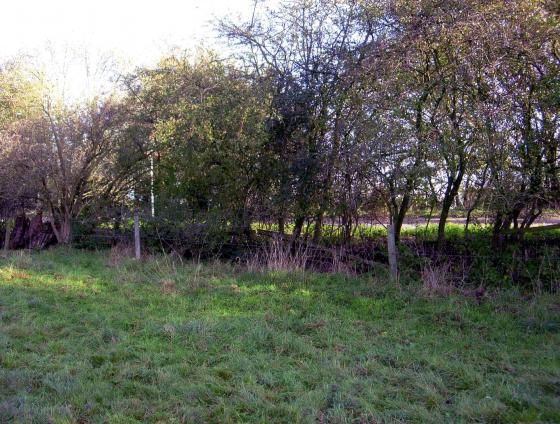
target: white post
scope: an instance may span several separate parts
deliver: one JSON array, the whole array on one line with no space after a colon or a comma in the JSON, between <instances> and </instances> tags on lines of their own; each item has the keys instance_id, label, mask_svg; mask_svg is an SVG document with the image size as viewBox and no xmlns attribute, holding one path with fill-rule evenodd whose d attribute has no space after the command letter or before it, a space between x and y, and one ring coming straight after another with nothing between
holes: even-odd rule
<instances>
[{"instance_id":1,"label":"white post","mask_svg":"<svg viewBox=\"0 0 560 424\"><path fill-rule=\"evenodd\" d=\"M140 241L140 235L139 216L138 207L135 207L134 212L134 234L135 256L136 260L140 260L141 256Z\"/></svg>"},{"instance_id":2,"label":"white post","mask_svg":"<svg viewBox=\"0 0 560 424\"><path fill-rule=\"evenodd\" d=\"M392 222L387 226L387 238L388 252L389 262L390 274L392 281L397 281L398 277L397 258L397 253L395 239L395 228Z\"/></svg>"}]
</instances>

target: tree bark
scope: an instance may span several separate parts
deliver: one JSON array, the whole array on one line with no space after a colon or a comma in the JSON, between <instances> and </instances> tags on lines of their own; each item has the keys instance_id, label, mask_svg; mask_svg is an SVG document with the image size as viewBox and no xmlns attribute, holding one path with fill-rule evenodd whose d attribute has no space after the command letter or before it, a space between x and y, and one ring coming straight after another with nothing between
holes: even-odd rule
<instances>
[{"instance_id":1,"label":"tree bark","mask_svg":"<svg viewBox=\"0 0 560 424\"><path fill-rule=\"evenodd\" d=\"M488 169L489 169L488 163L485 168L482 176L482 180L479 186L474 200L467 210L466 220L465 224L464 233L464 237L467 238L468 236L469 224L470 226L472 212L475 210L480 202L482 195L486 182L486 178Z\"/></svg>"},{"instance_id":2,"label":"tree bark","mask_svg":"<svg viewBox=\"0 0 560 424\"><path fill-rule=\"evenodd\" d=\"M395 227L392 223L387 226L387 239L388 253L389 265L391 280L395 282L398 281L397 255L395 236Z\"/></svg>"},{"instance_id":3,"label":"tree bark","mask_svg":"<svg viewBox=\"0 0 560 424\"><path fill-rule=\"evenodd\" d=\"M439 249L442 249L445 241L445 228L447 219L453 202L457 196L462 180L464 173L464 166L460 164L460 168L456 178L449 177L447 187L442 204L442 208L439 221L438 228L438 239L437 241Z\"/></svg>"},{"instance_id":4,"label":"tree bark","mask_svg":"<svg viewBox=\"0 0 560 424\"><path fill-rule=\"evenodd\" d=\"M400 235L406 214L410 206L411 198L410 194L408 193L403 196L403 199L398 210L398 212L394 222L394 237L395 243L399 243L400 239Z\"/></svg>"},{"instance_id":5,"label":"tree bark","mask_svg":"<svg viewBox=\"0 0 560 424\"><path fill-rule=\"evenodd\" d=\"M29 225L29 220L26 216L23 211L16 216L14 221L14 225L10 233L9 240L10 241L9 248L12 249L23 249L27 247L28 243L28 238L27 240Z\"/></svg>"},{"instance_id":6,"label":"tree bark","mask_svg":"<svg viewBox=\"0 0 560 424\"><path fill-rule=\"evenodd\" d=\"M51 220L51 225L55 234L58 243L64 245L70 245L72 238L72 219L70 215L64 212L58 220L58 229L55 224Z\"/></svg>"},{"instance_id":7,"label":"tree bark","mask_svg":"<svg viewBox=\"0 0 560 424\"><path fill-rule=\"evenodd\" d=\"M503 214L499 212L498 212L495 217L493 226L492 235L492 244L493 248L498 248L500 245L501 231L504 225L504 221Z\"/></svg>"},{"instance_id":8,"label":"tree bark","mask_svg":"<svg viewBox=\"0 0 560 424\"><path fill-rule=\"evenodd\" d=\"M319 240L321 236L322 231L323 217L323 213L321 210L316 216L314 225L313 237L312 239L313 243L318 243Z\"/></svg>"},{"instance_id":9,"label":"tree bark","mask_svg":"<svg viewBox=\"0 0 560 424\"><path fill-rule=\"evenodd\" d=\"M10 234L10 229L9 220L7 217L5 220L5 231L4 244L3 248L4 252L7 252L9 248Z\"/></svg>"},{"instance_id":10,"label":"tree bark","mask_svg":"<svg viewBox=\"0 0 560 424\"><path fill-rule=\"evenodd\" d=\"M135 254L135 258L138 260L142 259L141 258L140 234L139 215L137 208L136 208L134 212L134 236Z\"/></svg>"},{"instance_id":11,"label":"tree bark","mask_svg":"<svg viewBox=\"0 0 560 424\"><path fill-rule=\"evenodd\" d=\"M283 216L279 216L277 221L278 223L278 232L282 235L286 234L285 233L285 221Z\"/></svg>"},{"instance_id":12,"label":"tree bark","mask_svg":"<svg viewBox=\"0 0 560 424\"><path fill-rule=\"evenodd\" d=\"M294 225L294 229L292 235L292 240L294 241L300 237L303 227L305 220L304 216L300 216L295 218Z\"/></svg>"}]
</instances>

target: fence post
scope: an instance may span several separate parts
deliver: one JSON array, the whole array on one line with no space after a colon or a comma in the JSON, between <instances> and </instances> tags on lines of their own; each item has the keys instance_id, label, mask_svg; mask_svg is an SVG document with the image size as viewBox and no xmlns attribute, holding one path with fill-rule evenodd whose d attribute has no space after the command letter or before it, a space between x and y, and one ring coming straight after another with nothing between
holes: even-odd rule
<instances>
[{"instance_id":1,"label":"fence post","mask_svg":"<svg viewBox=\"0 0 560 424\"><path fill-rule=\"evenodd\" d=\"M389 264L391 280L396 282L398 278L397 257L397 253L395 239L395 228L392 222L387 226L387 240L388 250Z\"/></svg>"},{"instance_id":2,"label":"fence post","mask_svg":"<svg viewBox=\"0 0 560 424\"><path fill-rule=\"evenodd\" d=\"M134 212L134 236L135 256L136 260L140 260L141 256L140 236L140 232L139 217L138 207L135 207Z\"/></svg>"}]
</instances>

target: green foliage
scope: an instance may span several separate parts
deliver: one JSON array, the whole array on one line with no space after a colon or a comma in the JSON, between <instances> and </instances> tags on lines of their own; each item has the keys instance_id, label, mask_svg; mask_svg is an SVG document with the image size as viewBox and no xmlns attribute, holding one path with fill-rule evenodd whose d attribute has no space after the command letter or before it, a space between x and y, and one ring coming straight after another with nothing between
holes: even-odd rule
<instances>
[{"instance_id":1,"label":"green foliage","mask_svg":"<svg viewBox=\"0 0 560 424\"><path fill-rule=\"evenodd\" d=\"M5 130L4 126L12 123L17 120L30 117L37 114L40 109L41 92L39 85L32 81L30 74L20 63L14 62L8 62L0 65L0 129Z\"/></svg>"},{"instance_id":2,"label":"green foliage","mask_svg":"<svg viewBox=\"0 0 560 424\"><path fill-rule=\"evenodd\" d=\"M249 80L236 68L218 59L210 52L201 53L192 61L185 57L170 57L161 61L157 68L140 72L136 77L140 107L135 125L145 125L148 120L147 148L156 159L155 188L157 192L157 207L160 217L175 218L182 212L182 219L193 219L197 221L216 220L208 217L219 211L222 227L248 226L248 203L256 196L263 196L266 189L261 181L266 168L266 157L263 153L265 112L263 94L256 83ZM150 105L147 112L144 104Z\"/></svg>"},{"instance_id":3,"label":"green foliage","mask_svg":"<svg viewBox=\"0 0 560 424\"><path fill-rule=\"evenodd\" d=\"M560 421L558 351L560 343L557 296L545 295L525 300L514 290L493 291L481 305L467 298L424 299L413 286L397 288L370 277L350 280L346 277L288 273L248 274L221 264L175 264L163 256L140 263L124 258L112 268L107 268L107 254L55 249L37 254L17 253L0 261L0 422L315 422L555 422Z\"/></svg>"}]
</instances>

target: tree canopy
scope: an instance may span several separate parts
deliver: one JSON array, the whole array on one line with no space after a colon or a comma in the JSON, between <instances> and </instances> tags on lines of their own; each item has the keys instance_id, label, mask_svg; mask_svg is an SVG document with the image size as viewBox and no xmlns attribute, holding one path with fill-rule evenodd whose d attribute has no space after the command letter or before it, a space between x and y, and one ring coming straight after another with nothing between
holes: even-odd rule
<instances>
[{"instance_id":1,"label":"tree canopy","mask_svg":"<svg viewBox=\"0 0 560 424\"><path fill-rule=\"evenodd\" d=\"M476 210L492 216L495 238L512 229L519 237L545 210L557 210L560 197L559 111L560 97L559 14L552 3L541 0L486 1L480 0L399 0L375 1L293 0L268 7L257 2L250 22L227 20L216 24L219 32L229 44L229 55L203 49L195 55L177 54L162 58L156 66L140 68L122 77L114 92L70 106L53 101L23 68L8 62L0 68L1 198L17 206L24 198L48 213L59 242L70 242L72 221L102 205L149 204L154 215L176 222L216 223L220 230L249 236L252 222L276 222L281 233L292 223L291 239L298 239L311 226L313 240L319 241L325 221L340 220L347 241L363 217L387 218L395 227L397 241L405 218L411 211L430 210L439 213L438 243L443 247L448 216L456 209L467 216L467 226ZM13 180L25 182L14 188Z\"/></svg>"}]
</instances>

